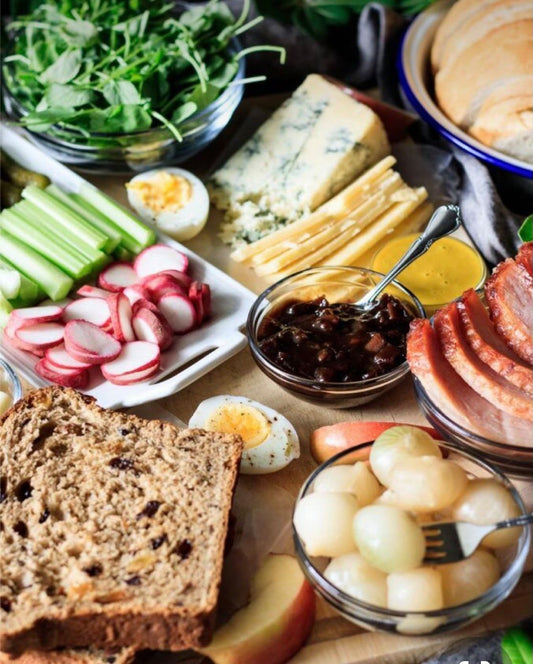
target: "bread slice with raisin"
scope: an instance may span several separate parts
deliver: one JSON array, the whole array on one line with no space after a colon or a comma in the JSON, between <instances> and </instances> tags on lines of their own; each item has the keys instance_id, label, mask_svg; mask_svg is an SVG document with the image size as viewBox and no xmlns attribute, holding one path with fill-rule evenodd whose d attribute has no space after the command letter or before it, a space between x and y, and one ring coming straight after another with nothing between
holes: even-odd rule
<instances>
[{"instance_id":1,"label":"bread slice with raisin","mask_svg":"<svg viewBox=\"0 0 533 664\"><path fill-rule=\"evenodd\" d=\"M0 420L1 514L0 545L3 566L0 590L0 650L16 655L25 651L83 647L176 650L201 646L209 641L213 627L228 520L243 444L239 437L196 429L179 430L168 422L151 421L98 407L93 399L68 388L50 387L31 392Z\"/></svg>"},{"instance_id":2,"label":"bread slice with raisin","mask_svg":"<svg viewBox=\"0 0 533 664\"><path fill-rule=\"evenodd\" d=\"M121 648L116 651L112 650L105 651L92 648L84 649L65 649L49 651L33 650L27 651L23 653L15 660L5 653L0 653L0 664L130 664L134 661L136 652L133 648Z\"/></svg>"}]
</instances>

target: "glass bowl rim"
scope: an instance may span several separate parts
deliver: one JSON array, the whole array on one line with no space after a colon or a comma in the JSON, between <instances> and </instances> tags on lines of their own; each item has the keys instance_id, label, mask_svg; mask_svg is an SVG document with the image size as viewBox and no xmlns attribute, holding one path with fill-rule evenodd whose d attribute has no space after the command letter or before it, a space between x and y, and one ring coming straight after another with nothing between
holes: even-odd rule
<instances>
[{"instance_id":1,"label":"glass bowl rim","mask_svg":"<svg viewBox=\"0 0 533 664\"><path fill-rule=\"evenodd\" d=\"M293 541L298 559L307 577L320 594L325 597L324 592L328 597L337 595L344 604L351 609L373 613L382 618L395 618L399 619L411 616L448 618L452 616L470 618L472 609L488 600L494 600L499 604L498 599L504 591L509 577L519 568L521 575L531 543L530 527L522 527L522 532L516 544L518 550L509 565L508 569L504 571L498 581L482 594L467 602L437 610L427 611L399 611L377 606L363 601L349 595L333 584L319 571L305 551L302 541L294 527L294 513L299 502L307 493L313 482L320 473L344 457L372 446L373 440L340 451L313 470L303 483L296 499L291 518ZM473 462L487 471L508 489L523 514L527 514L527 509L519 493L504 473L472 452L465 450L455 442L438 440L437 444L441 447L447 448ZM360 620L365 621L364 615ZM425 632L422 636L429 635Z\"/></svg>"},{"instance_id":2,"label":"glass bowl rim","mask_svg":"<svg viewBox=\"0 0 533 664\"><path fill-rule=\"evenodd\" d=\"M265 301L270 294L285 283L292 279L315 272L326 272L331 270L355 273L359 272L369 275L385 276L384 274L368 268L353 266L339 266L330 265L306 268L282 278L263 291L256 299L249 311L246 326L247 335L252 353L256 357L276 375L291 384L300 386L313 387L321 391L332 390L339 392L349 392L357 388L361 389L385 385L409 373L409 366L406 360L390 371L382 375L357 381L343 382L336 382L328 381L320 382L309 378L299 377L287 372L271 362L260 349L257 344L254 326L255 319L259 314L258 310L261 303ZM411 298L411 303L417 310L417 318L427 318L425 310L419 299L407 288L394 279L389 285L396 287Z\"/></svg>"},{"instance_id":3,"label":"glass bowl rim","mask_svg":"<svg viewBox=\"0 0 533 664\"><path fill-rule=\"evenodd\" d=\"M9 381L12 391L12 398L13 404L17 402L23 395L22 385L19 378L9 363L5 360L0 357L0 366L4 371Z\"/></svg>"},{"instance_id":4,"label":"glass bowl rim","mask_svg":"<svg viewBox=\"0 0 533 664\"><path fill-rule=\"evenodd\" d=\"M503 453L511 451L515 452L524 453L528 451L528 448L511 444L497 442L470 431L466 429L461 425L455 422L439 408L434 403L430 398L419 379L413 374L415 393L418 401L427 406L427 408L437 416L448 429L469 439L482 444L489 444Z\"/></svg>"}]
</instances>

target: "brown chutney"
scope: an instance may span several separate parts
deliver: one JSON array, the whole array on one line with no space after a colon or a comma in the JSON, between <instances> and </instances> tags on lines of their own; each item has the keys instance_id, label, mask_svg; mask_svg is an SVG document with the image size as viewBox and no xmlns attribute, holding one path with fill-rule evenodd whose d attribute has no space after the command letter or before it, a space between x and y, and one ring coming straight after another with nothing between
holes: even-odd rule
<instances>
[{"instance_id":1,"label":"brown chutney","mask_svg":"<svg viewBox=\"0 0 533 664\"><path fill-rule=\"evenodd\" d=\"M406 337L410 322L414 317L400 300L389 294L385 294L364 312L351 303L329 303L325 296L308 301L292 300L275 309L262 320L257 335L257 343L260 350L273 364L292 375L321 382L352 382L376 377L387 373L406 360Z\"/></svg>"}]
</instances>

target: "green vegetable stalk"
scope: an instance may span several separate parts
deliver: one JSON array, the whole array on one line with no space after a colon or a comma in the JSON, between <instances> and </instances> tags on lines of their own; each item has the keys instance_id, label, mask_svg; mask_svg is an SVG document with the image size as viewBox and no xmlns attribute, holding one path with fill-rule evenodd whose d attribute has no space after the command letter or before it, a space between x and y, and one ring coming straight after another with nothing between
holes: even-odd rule
<instances>
[{"instance_id":1,"label":"green vegetable stalk","mask_svg":"<svg viewBox=\"0 0 533 664\"><path fill-rule=\"evenodd\" d=\"M234 83L240 60L246 52L233 49L232 40L261 19L246 22L250 0L245 0L242 15L236 19L221 0L211 0L206 4L176 14L176 2L162 3L150 0L48 0L26 16L18 16L7 28L12 37L3 66L4 80L11 94L27 112L20 122L36 132L52 131L57 137L73 131L79 136L87 137L89 133L116 134L144 131L155 125L163 125L181 141L180 124L210 104ZM264 45L263 50L276 50L284 57L284 49Z\"/></svg>"}]
</instances>

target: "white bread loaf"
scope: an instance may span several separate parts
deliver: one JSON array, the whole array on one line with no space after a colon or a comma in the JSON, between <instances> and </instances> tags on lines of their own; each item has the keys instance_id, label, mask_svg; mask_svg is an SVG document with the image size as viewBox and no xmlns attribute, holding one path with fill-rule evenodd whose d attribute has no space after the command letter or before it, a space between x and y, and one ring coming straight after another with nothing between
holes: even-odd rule
<instances>
[{"instance_id":1,"label":"white bread loaf","mask_svg":"<svg viewBox=\"0 0 533 664\"><path fill-rule=\"evenodd\" d=\"M533 164L533 3L529 0L459 0L450 10L437 30L432 50L432 63L435 73L435 93L439 106L453 122L484 144Z\"/></svg>"}]
</instances>

